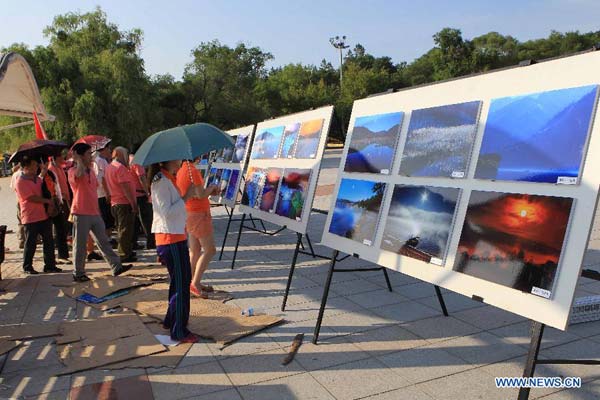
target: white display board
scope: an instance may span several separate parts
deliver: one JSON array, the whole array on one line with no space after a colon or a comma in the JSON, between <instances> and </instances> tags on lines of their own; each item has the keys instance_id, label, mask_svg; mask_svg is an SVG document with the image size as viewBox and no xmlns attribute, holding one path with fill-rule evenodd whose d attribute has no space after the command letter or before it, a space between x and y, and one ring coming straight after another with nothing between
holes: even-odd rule
<instances>
[{"instance_id":1,"label":"white display board","mask_svg":"<svg viewBox=\"0 0 600 400\"><path fill-rule=\"evenodd\" d=\"M583 258L587 248L598 197L600 182L600 123L595 120L597 108L597 90L592 104L590 125L585 127L588 131L578 178L558 179L565 184L483 179L475 179L476 169L492 101L498 99L600 84L600 51L573 56L440 83L355 101L332 202L323 233L322 244L327 246L462 294L559 329L566 329ZM565 237L551 293L533 293L523 291L454 270L470 199L482 195L477 192L497 192L572 199ZM408 176L399 173L413 111L467 102L480 102L474 140L464 173L446 177ZM427 262L381 249L382 241L395 185L407 185L458 189L456 207L448 237L445 254L438 259ZM357 118L373 115L398 112L404 113L391 170L382 173L364 172L343 172ZM338 193L342 179L362 180L385 183L386 187L373 240L361 243L329 232ZM527 210L522 210L520 216L527 216ZM530 116L535 119L536 113L531 111ZM537 232L541 237L546 232ZM566 153L568 144L563 147Z\"/></svg>"},{"instance_id":2,"label":"white display board","mask_svg":"<svg viewBox=\"0 0 600 400\"><path fill-rule=\"evenodd\" d=\"M258 170L270 171L277 170L282 173L279 182L275 183L274 200L271 211L262 210L259 203L249 204L244 204L244 197L239 207L239 211L300 233L305 233L316 190L321 160L324 152L333 113L333 106L326 106L321 108L294 114L262 122L257 125L255 132L252 148L245 175L245 180L251 178L253 173ZM283 195L282 187L291 187L285 183L286 176L308 176L299 172L309 172L309 177L306 183L302 185L303 203L300 213L292 218L277 214L284 205L278 202ZM320 133L311 146L301 146L302 132L309 132L311 126L315 127L320 126ZM277 131L281 136L280 144L266 143L269 130ZM286 143L286 138L293 138L286 136L288 132L293 132L292 127L296 127L296 138ZM258 195L262 197L263 183L262 181ZM247 190L245 182L243 192Z\"/></svg>"},{"instance_id":3,"label":"white display board","mask_svg":"<svg viewBox=\"0 0 600 400\"><path fill-rule=\"evenodd\" d=\"M225 160L217 158L210 166L211 169L229 170L231 175L227 178L226 182L222 182L224 189L220 196L210 196L211 201L234 208L238 197L238 193L249 152L253 138L255 125L247 126L227 131L230 136L236 137L236 146L232 150L232 157L228 157ZM237 146L241 138L245 141L245 145L242 149Z\"/></svg>"}]
</instances>

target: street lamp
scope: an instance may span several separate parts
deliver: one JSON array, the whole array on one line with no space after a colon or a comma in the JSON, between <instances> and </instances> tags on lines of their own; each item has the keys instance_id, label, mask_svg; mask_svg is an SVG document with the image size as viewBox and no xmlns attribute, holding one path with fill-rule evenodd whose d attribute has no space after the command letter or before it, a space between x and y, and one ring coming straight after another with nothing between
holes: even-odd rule
<instances>
[{"instance_id":1,"label":"street lamp","mask_svg":"<svg viewBox=\"0 0 600 400\"><path fill-rule=\"evenodd\" d=\"M346 37L345 35L343 36L339 36L331 37L329 40L332 46L339 50L340 58L340 89L342 86L343 74L342 70L343 62L343 58L342 54L343 50L349 47L349 45L346 45Z\"/></svg>"}]
</instances>

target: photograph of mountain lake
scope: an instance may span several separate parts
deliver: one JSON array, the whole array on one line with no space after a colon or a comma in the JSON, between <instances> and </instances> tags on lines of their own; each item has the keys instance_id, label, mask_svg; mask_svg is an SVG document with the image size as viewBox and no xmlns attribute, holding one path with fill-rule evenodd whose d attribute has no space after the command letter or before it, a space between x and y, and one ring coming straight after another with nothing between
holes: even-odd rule
<instances>
[{"instance_id":1,"label":"photograph of mountain lake","mask_svg":"<svg viewBox=\"0 0 600 400\"><path fill-rule=\"evenodd\" d=\"M393 162L395 149L397 144L404 113L403 112L391 113L366 116L356 118L345 163L344 171L349 172L356 172L377 173L390 174Z\"/></svg>"},{"instance_id":2,"label":"photograph of mountain lake","mask_svg":"<svg viewBox=\"0 0 600 400\"><path fill-rule=\"evenodd\" d=\"M298 134L300 127L300 123L287 124L284 129L281 150L279 158L292 158L296 150L296 145Z\"/></svg>"},{"instance_id":3,"label":"photograph of mountain lake","mask_svg":"<svg viewBox=\"0 0 600 400\"><path fill-rule=\"evenodd\" d=\"M262 188L265 178L266 172L263 168L250 167L247 172L245 182L243 194L241 204L245 205L252 208L256 208L258 203L258 197L262 192Z\"/></svg>"},{"instance_id":4,"label":"photograph of mountain lake","mask_svg":"<svg viewBox=\"0 0 600 400\"><path fill-rule=\"evenodd\" d=\"M232 162L237 163L244 161L244 158L249 141L250 133L245 134L240 134L237 136L233 154L232 158Z\"/></svg>"},{"instance_id":5,"label":"photograph of mountain lake","mask_svg":"<svg viewBox=\"0 0 600 400\"><path fill-rule=\"evenodd\" d=\"M481 102L476 101L457 104L446 105L430 108L414 110L411 114L406 143L403 152L400 167L400 175L411 176L454 177L461 178L465 176L476 134L477 124Z\"/></svg>"},{"instance_id":6,"label":"photograph of mountain lake","mask_svg":"<svg viewBox=\"0 0 600 400\"><path fill-rule=\"evenodd\" d=\"M276 208L276 214L285 217L296 220L300 220L309 187L311 169L286 169L280 186Z\"/></svg>"},{"instance_id":7,"label":"photograph of mountain lake","mask_svg":"<svg viewBox=\"0 0 600 400\"><path fill-rule=\"evenodd\" d=\"M252 159L272 159L278 157L284 126L275 127L264 129L256 136L253 144L251 156Z\"/></svg>"},{"instance_id":8,"label":"photograph of mountain lake","mask_svg":"<svg viewBox=\"0 0 600 400\"><path fill-rule=\"evenodd\" d=\"M225 194L225 198L228 200L234 200L236 197L236 187L238 182L240 171L241 170L233 169L231 173L231 176L228 183Z\"/></svg>"},{"instance_id":9,"label":"photograph of mountain lake","mask_svg":"<svg viewBox=\"0 0 600 400\"><path fill-rule=\"evenodd\" d=\"M280 182L282 174L282 169L278 168L269 168L266 173L262 190L260 198L259 208L264 211L269 212L273 211L274 209L277 192Z\"/></svg>"},{"instance_id":10,"label":"photograph of mountain lake","mask_svg":"<svg viewBox=\"0 0 600 400\"><path fill-rule=\"evenodd\" d=\"M300 159L315 158L318 148L324 121L323 119L319 119L308 121L302 123L299 131L294 158Z\"/></svg>"},{"instance_id":11,"label":"photograph of mountain lake","mask_svg":"<svg viewBox=\"0 0 600 400\"><path fill-rule=\"evenodd\" d=\"M384 183L343 178L341 181L337 196L329 229L330 233L337 235L371 246L375 236L382 202L386 184Z\"/></svg>"},{"instance_id":12,"label":"photograph of mountain lake","mask_svg":"<svg viewBox=\"0 0 600 400\"><path fill-rule=\"evenodd\" d=\"M549 91L519 96L500 98L492 100L486 123L480 154L474 178L517 181L556 183L568 182L576 183L579 176L592 116L597 97L598 85L585 86Z\"/></svg>"},{"instance_id":13,"label":"photograph of mountain lake","mask_svg":"<svg viewBox=\"0 0 600 400\"><path fill-rule=\"evenodd\" d=\"M447 243L452 227L452 223L460 190L453 188L439 188L427 186L415 186L395 185L394 190L381 244L382 249L423 261L441 264L446 252Z\"/></svg>"},{"instance_id":14,"label":"photograph of mountain lake","mask_svg":"<svg viewBox=\"0 0 600 400\"><path fill-rule=\"evenodd\" d=\"M525 292L531 292L534 287L551 292L559 263L573 201L572 198L491 192L473 191L471 194L453 270Z\"/></svg>"}]
</instances>

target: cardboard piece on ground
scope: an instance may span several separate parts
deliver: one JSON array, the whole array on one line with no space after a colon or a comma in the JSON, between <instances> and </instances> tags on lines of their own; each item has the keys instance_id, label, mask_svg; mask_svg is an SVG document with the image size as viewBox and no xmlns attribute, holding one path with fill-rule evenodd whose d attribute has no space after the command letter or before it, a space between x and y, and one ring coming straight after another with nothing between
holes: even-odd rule
<instances>
[{"instance_id":1,"label":"cardboard piece on ground","mask_svg":"<svg viewBox=\"0 0 600 400\"><path fill-rule=\"evenodd\" d=\"M32 323L28 324L17 324L0 326L0 338L7 338L13 340L26 340L45 337L58 336L60 333L59 329L60 323Z\"/></svg>"},{"instance_id":2,"label":"cardboard piece on ground","mask_svg":"<svg viewBox=\"0 0 600 400\"><path fill-rule=\"evenodd\" d=\"M241 309L235 306L224 304L219 301L200 299L193 299L191 303L190 312L190 318L188 326L189 330L200 336L214 340L219 344L226 345L231 343L241 338L282 322L283 318L266 315L257 315L250 317L241 316Z\"/></svg>"},{"instance_id":3,"label":"cardboard piece on ground","mask_svg":"<svg viewBox=\"0 0 600 400\"><path fill-rule=\"evenodd\" d=\"M70 321L61 323L59 330L61 334L56 340L56 345L79 342L86 346L107 342L125 337L145 334L149 332L138 316L131 312L130 313L114 314L103 316L97 319Z\"/></svg>"},{"instance_id":4,"label":"cardboard piece on ground","mask_svg":"<svg viewBox=\"0 0 600 400\"><path fill-rule=\"evenodd\" d=\"M134 287L152 285L152 281L145 280L128 276L119 276L117 277L109 276L99 278L91 280L88 286L83 290L87 293L100 298L120 290Z\"/></svg>"},{"instance_id":5,"label":"cardboard piece on ground","mask_svg":"<svg viewBox=\"0 0 600 400\"><path fill-rule=\"evenodd\" d=\"M96 368L145 356L153 354L168 351L165 347L157 341L153 334L148 331L143 334L91 345L85 345L81 342L57 346L57 348L61 362L67 367L62 371L57 375L65 375Z\"/></svg>"},{"instance_id":6,"label":"cardboard piece on ground","mask_svg":"<svg viewBox=\"0 0 600 400\"><path fill-rule=\"evenodd\" d=\"M22 342L20 341L8 340L4 339L0 339L0 356L20 346Z\"/></svg>"},{"instance_id":7,"label":"cardboard piece on ground","mask_svg":"<svg viewBox=\"0 0 600 400\"><path fill-rule=\"evenodd\" d=\"M118 363L105 366L104 369L115 370L129 368L149 368L168 367L173 368L177 367L183 358L187 353L193 344L189 343L181 343L176 346L166 347L167 351ZM151 324L146 327L154 334L168 334L168 331L164 329L158 324Z\"/></svg>"}]
</instances>

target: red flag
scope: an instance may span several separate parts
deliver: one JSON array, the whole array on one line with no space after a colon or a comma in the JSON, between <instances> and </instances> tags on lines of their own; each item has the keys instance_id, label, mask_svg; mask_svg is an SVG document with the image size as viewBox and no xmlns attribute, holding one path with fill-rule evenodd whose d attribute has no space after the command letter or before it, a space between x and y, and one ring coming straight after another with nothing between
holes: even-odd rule
<instances>
[{"instance_id":1,"label":"red flag","mask_svg":"<svg viewBox=\"0 0 600 400\"><path fill-rule=\"evenodd\" d=\"M36 135L37 139L43 139L48 140L48 137L40 123L36 112L33 112L33 116L35 128Z\"/></svg>"}]
</instances>

